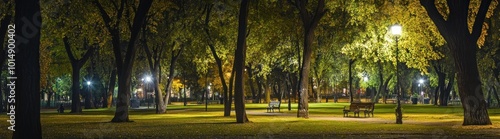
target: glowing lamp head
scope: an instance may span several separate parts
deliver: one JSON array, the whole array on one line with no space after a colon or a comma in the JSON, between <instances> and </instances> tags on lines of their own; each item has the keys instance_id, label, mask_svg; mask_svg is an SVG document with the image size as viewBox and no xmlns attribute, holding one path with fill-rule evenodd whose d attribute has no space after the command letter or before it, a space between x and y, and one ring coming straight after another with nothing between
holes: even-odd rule
<instances>
[{"instance_id":1,"label":"glowing lamp head","mask_svg":"<svg viewBox=\"0 0 500 139\"><path fill-rule=\"evenodd\" d=\"M153 79L149 76L148 75L145 79L146 82L151 82L152 80Z\"/></svg>"},{"instance_id":2,"label":"glowing lamp head","mask_svg":"<svg viewBox=\"0 0 500 139\"><path fill-rule=\"evenodd\" d=\"M87 81L87 83L86 81L87 85L91 85L91 81Z\"/></svg>"},{"instance_id":3,"label":"glowing lamp head","mask_svg":"<svg viewBox=\"0 0 500 139\"><path fill-rule=\"evenodd\" d=\"M402 32L402 26L398 24L394 24L396 25L391 26L390 30L392 34L397 36L401 36Z\"/></svg>"}]
</instances>

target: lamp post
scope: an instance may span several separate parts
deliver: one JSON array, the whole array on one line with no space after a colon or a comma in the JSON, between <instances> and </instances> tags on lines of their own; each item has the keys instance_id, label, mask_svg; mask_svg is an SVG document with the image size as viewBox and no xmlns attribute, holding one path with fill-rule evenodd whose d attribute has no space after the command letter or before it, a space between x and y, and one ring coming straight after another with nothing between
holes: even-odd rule
<instances>
[{"instance_id":1,"label":"lamp post","mask_svg":"<svg viewBox=\"0 0 500 139\"><path fill-rule=\"evenodd\" d=\"M421 101L422 104L425 104L424 99L424 97L425 99L424 94L422 90L422 87L424 84L423 85L424 81L423 79L419 79L419 86L418 84L419 88L420 92L419 91L422 100Z\"/></svg>"},{"instance_id":2,"label":"lamp post","mask_svg":"<svg viewBox=\"0 0 500 139\"><path fill-rule=\"evenodd\" d=\"M396 115L396 124L402 124L402 114L400 101L401 97L401 93L399 83L399 58L398 53L399 55L398 47L398 43L400 35L401 37L402 31L402 26L398 24L394 24L396 25L391 26L390 30L393 35L395 36L396 46L396 82L397 100L397 106L395 111Z\"/></svg>"},{"instance_id":3,"label":"lamp post","mask_svg":"<svg viewBox=\"0 0 500 139\"><path fill-rule=\"evenodd\" d=\"M86 83L87 85L88 93L86 97L85 104L86 102L85 108L87 109L93 106L90 105L86 105L88 104L86 103L91 104L91 98L92 98L91 94L92 94L90 86L92 83L91 81L87 81ZM89 106L88 108L86 107Z\"/></svg>"},{"instance_id":4,"label":"lamp post","mask_svg":"<svg viewBox=\"0 0 500 139\"><path fill-rule=\"evenodd\" d=\"M208 97L211 87L212 86L208 85L205 98L205 105L206 103L205 111L208 111Z\"/></svg>"},{"instance_id":5,"label":"lamp post","mask_svg":"<svg viewBox=\"0 0 500 139\"><path fill-rule=\"evenodd\" d=\"M149 97L149 92L148 94L149 86L149 82L153 81L151 80L153 79L149 76L146 76L144 80L146 82L146 86L145 90L146 94L146 100L148 103L148 108L147 106L148 110L150 106L150 100L148 99L152 97Z\"/></svg>"},{"instance_id":6,"label":"lamp post","mask_svg":"<svg viewBox=\"0 0 500 139\"><path fill-rule=\"evenodd\" d=\"M423 79L419 79L419 85L418 85L420 90L419 94L420 92L422 96L423 95L422 92L422 88L424 81Z\"/></svg>"}]
</instances>

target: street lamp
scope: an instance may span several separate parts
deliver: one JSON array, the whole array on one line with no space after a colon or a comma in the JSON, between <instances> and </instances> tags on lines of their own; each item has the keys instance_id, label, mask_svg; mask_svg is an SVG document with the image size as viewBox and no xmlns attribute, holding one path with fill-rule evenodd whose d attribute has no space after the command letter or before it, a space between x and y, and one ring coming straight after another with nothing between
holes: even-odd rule
<instances>
[{"instance_id":1,"label":"street lamp","mask_svg":"<svg viewBox=\"0 0 500 139\"><path fill-rule=\"evenodd\" d=\"M91 104L91 98L92 98L91 94L92 94L90 86L92 83L91 81L86 81L88 92L87 96L85 100L85 103L89 102L87 103ZM87 110L87 106L86 104L86 108ZM92 106L90 105L89 105L90 107Z\"/></svg>"},{"instance_id":2,"label":"street lamp","mask_svg":"<svg viewBox=\"0 0 500 139\"><path fill-rule=\"evenodd\" d=\"M211 82L207 87L207 89L205 97L205 103L206 107L205 105L205 111L208 111L208 97L210 92L211 86Z\"/></svg>"},{"instance_id":3,"label":"street lamp","mask_svg":"<svg viewBox=\"0 0 500 139\"><path fill-rule=\"evenodd\" d=\"M152 80L151 76L147 76L145 79L146 82L151 82Z\"/></svg>"},{"instance_id":4,"label":"street lamp","mask_svg":"<svg viewBox=\"0 0 500 139\"><path fill-rule=\"evenodd\" d=\"M401 93L399 85L399 60L398 53L399 53L398 49L398 45L399 37L401 36L402 32L402 26L398 24L394 24L396 25L391 26L390 30L392 35L396 36L395 37L396 45L396 82L397 100L397 106L395 111L396 113L396 124L402 124L402 114L400 101L401 97Z\"/></svg>"},{"instance_id":5,"label":"street lamp","mask_svg":"<svg viewBox=\"0 0 500 139\"><path fill-rule=\"evenodd\" d=\"M424 81L423 79L419 79L419 85L418 86L420 87L420 91L421 95L423 95L422 88Z\"/></svg>"},{"instance_id":6,"label":"street lamp","mask_svg":"<svg viewBox=\"0 0 500 139\"><path fill-rule=\"evenodd\" d=\"M148 104L147 108L149 109L150 105L149 94L148 92L149 88L149 82L153 81L152 80L152 77L151 76L147 76L141 80L147 84L145 84L146 86L144 90L146 93L146 101L148 102L147 106Z\"/></svg>"}]
</instances>

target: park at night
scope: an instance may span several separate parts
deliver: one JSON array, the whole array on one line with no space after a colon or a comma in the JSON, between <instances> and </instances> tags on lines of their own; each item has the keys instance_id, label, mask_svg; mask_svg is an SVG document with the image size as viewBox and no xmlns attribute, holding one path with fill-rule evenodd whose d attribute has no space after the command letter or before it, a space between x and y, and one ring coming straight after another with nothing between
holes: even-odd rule
<instances>
[{"instance_id":1,"label":"park at night","mask_svg":"<svg viewBox=\"0 0 500 139\"><path fill-rule=\"evenodd\" d=\"M500 138L500 14L499 0L263 0L0 0L0 139L51 138L235 138L493 138Z\"/></svg>"}]
</instances>

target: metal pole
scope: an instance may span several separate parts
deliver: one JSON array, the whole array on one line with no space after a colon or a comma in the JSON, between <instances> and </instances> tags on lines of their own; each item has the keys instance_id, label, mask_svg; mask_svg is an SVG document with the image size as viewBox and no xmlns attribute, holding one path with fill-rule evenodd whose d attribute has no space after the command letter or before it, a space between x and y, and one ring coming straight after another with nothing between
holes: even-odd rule
<instances>
[{"instance_id":1,"label":"metal pole","mask_svg":"<svg viewBox=\"0 0 500 139\"><path fill-rule=\"evenodd\" d=\"M396 124L402 124L402 114L400 101L401 97L401 93L399 83L399 64L398 57L399 59L398 53L399 55L398 46L398 36L396 36L396 76L397 80L396 83L397 99L396 118Z\"/></svg>"},{"instance_id":2,"label":"metal pole","mask_svg":"<svg viewBox=\"0 0 500 139\"><path fill-rule=\"evenodd\" d=\"M146 99L148 103L148 107L147 107L149 110L150 106L150 100L148 99L150 99L148 91L149 87L148 88L148 84L146 81L146 90L145 88L146 95Z\"/></svg>"},{"instance_id":3,"label":"metal pole","mask_svg":"<svg viewBox=\"0 0 500 139\"><path fill-rule=\"evenodd\" d=\"M208 95L209 91L207 87L207 90L205 94L206 94L205 97L205 105L206 103L205 107L206 105L205 110L206 111L208 111Z\"/></svg>"}]
</instances>

